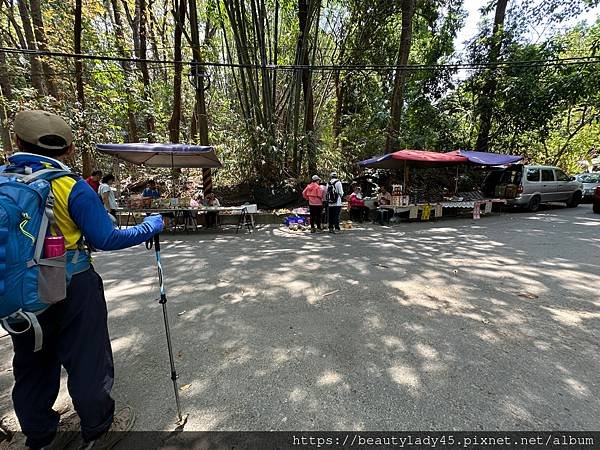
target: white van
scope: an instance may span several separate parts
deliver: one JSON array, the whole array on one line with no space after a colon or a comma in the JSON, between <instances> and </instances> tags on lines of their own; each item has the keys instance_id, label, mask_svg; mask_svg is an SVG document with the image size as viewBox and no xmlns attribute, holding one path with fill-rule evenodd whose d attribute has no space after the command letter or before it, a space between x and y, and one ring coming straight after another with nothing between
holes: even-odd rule
<instances>
[{"instance_id":1,"label":"white van","mask_svg":"<svg viewBox=\"0 0 600 450\"><path fill-rule=\"evenodd\" d=\"M560 169L552 166L524 165L517 164L504 168L492 170L485 180L483 186L484 193L495 198L505 198L508 204L529 209L531 211L537 211L541 203L564 202L570 207L577 207L583 197L583 185Z\"/></svg>"}]
</instances>

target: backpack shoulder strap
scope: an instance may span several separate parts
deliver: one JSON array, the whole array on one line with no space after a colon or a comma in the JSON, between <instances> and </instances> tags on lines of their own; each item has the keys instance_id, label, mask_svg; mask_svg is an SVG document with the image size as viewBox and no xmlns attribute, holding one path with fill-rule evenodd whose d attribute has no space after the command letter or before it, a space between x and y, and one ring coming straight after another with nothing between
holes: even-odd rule
<instances>
[{"instance_id":1,"label":"backpack shoulder strap","mask_svg":"<svg viewBox=\"0 0 600 450\"><path fill-rule=\"evenodd\" d=\"M73 175L72 172L63 169L51 168L40 170L25 176L21 179L26 183L30 183L39 179L42 179L47 181L51 181L61 177L66 176Z\"/></svg>"}]
</instances>

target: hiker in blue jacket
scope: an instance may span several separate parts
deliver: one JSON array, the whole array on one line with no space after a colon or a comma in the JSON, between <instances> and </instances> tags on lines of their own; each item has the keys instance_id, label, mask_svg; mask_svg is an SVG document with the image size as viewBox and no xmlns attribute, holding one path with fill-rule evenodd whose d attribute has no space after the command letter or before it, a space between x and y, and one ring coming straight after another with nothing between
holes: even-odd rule
<instances>
[{"instance_id":1,"label":"hiker in blue jacket","mask_svg":"<svg viewBox=\"0 0 600 450\"><path fill-rule=\"evenodd\" d=\"M62 365L68 373L68 389L75 409L80 418L84 448L112 445L109 441L120 436L106 431L128 431L133 427L134 417L132 409L128 406L115 413L115 403L111 397L114 375L112 352L107 325L107 309L101 277L93 269L89 252L85 248L83 242L98 250L115 250L138 245L162 231L163 223L159 215L146 217L143 223L131 228L120 230L115 228L96 192L84 181L67 175L51 181L52 191L55 197L53 209L56 224L62 235L67 253L67 294L65 299L49 307L37 316L43 335L42 350L34 351L37 334L31 329L21 334L11 334L14 349L13 370L15 383L12 395L15 411L30 448L61 445L56 441L65 436L56 436L60 416L52 407L58 395ZM73 136L70 128L62 118L44 111L22 111L15 116L14 127L18 152L8 158L8 166L3 170L27 174L48 168L68 169L63 162L74 152ZM18 330L18 323L11 328Z\"/></svg>"}]
</instances>

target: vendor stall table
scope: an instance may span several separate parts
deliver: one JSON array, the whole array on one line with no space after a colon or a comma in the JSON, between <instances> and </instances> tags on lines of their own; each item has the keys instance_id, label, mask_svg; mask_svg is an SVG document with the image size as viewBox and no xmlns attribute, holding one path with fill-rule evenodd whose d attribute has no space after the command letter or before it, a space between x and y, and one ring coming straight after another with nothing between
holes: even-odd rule
<instances>
[{"instance_id":1,"label":"vendor stall table","mask_svg":"<svg viewBox=\"0 0 600 450\"><path fill-rule=\"evenodd\" d=\"M481 215L491 213L493 203L505 204L507 200L499 199L483 199L481 200L471 201L449 202L428 203L420 204L414 204L403 206L380 205L378 209L383 210L393 211L393 215L405 212L409 212L409 219L417 219L421 211L422 220L428 220L433 212L433 218L439 218L443 216L443 209L445 208L473 210L473 219L479 219Z\"/></svg>"},{"instance_id":2,"label":"vendor stall table","mask_svg":"<svg viewBox=\"0 0 600 450\"><path fill-rule=\"evenodd\" d=\"M254 216L257 212L256 205L243 205L234 207L185 207L163 208L121 208L117 209L117 214L126 214L127 216L125 227L129 226L131 220L135 226L137 223L136 214L142 215L157 214L172 214L174 219L173 230L176 230L178 226L182 226L187 233L189 221L193 230L197 229L196 214L205 214L211 212L215 212L220 216L240 216L236 228L236 234L244 227L250 231L254 230L255 226Z\"/></svg>"}]
</instances>

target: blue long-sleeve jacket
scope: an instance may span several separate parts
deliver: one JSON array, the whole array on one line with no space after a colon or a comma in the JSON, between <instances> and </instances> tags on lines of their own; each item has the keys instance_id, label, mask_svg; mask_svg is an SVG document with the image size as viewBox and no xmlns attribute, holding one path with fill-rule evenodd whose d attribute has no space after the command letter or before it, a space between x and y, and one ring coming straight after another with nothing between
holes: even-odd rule
<instances>
[{"instance_id":1,"label":"blue long-sleeve jacket","mask_svg":"<svg viewBox=\"0 0 600 450\"><path fill-rule=\"evenodd\" d=\"M115 228L97 193L82 179L65 176L52 181L52 189L55 197L54 212L58 228L65 238L65 246L67 250L75 249L83 236L95 248L99 250L117 250L137 245L149 239L162 230L162 219L158 216L147 217L143 223L127 229L120 230ZM30 168L33 172L50 167L68 169L64 164L54 159L39 155L24 153L17 153L8 158L10 165L7 170Z\"/></svg>"}]
</instances>

